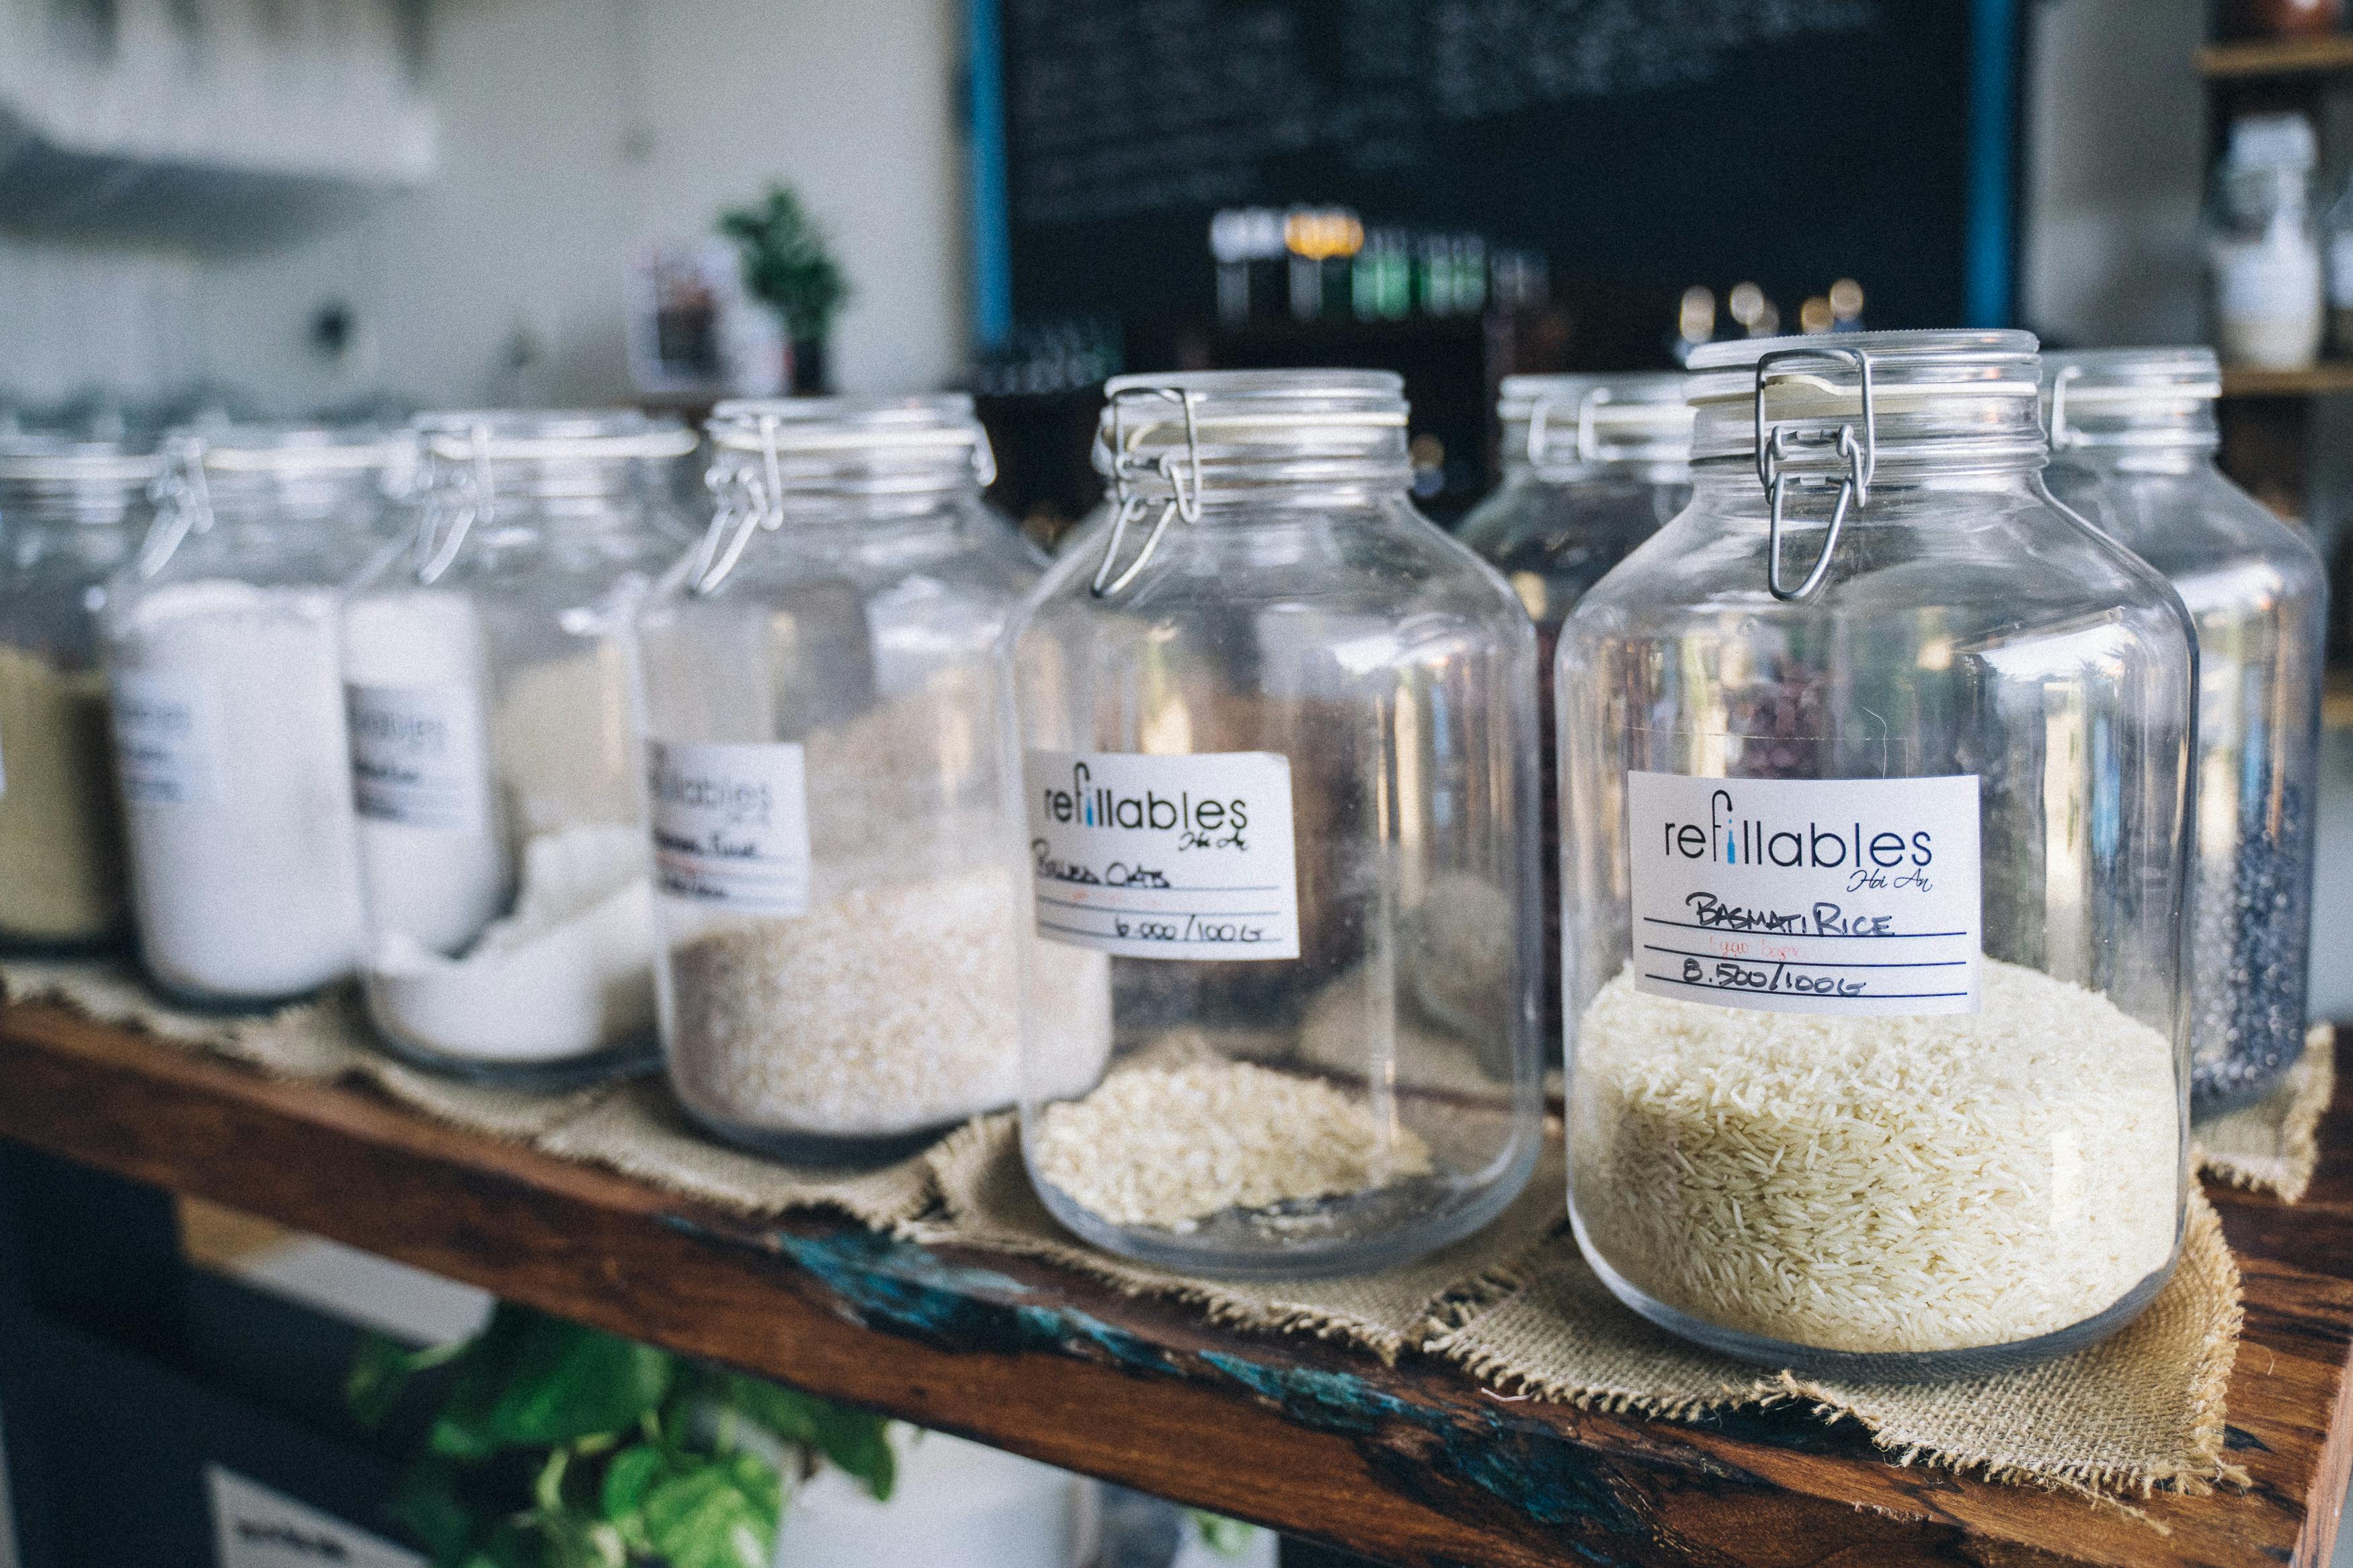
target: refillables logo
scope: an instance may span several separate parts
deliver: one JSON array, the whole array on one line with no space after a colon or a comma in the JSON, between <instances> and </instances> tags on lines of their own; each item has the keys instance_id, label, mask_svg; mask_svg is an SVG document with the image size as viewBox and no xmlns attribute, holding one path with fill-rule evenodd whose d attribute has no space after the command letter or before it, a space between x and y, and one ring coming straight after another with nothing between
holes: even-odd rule
<instances>
[{"instance_id":1,"label":"refillables logo","mask_svg":"<svg viewBox=\"0 0 2353 1568\"><path fill-rule=\"evenodd\" d=\"M1740 813L1729 788L1719 788L1711 793L1707 822L1663 822L1663 850L1669 855L1726 865L1820 869L1893 869L1905 865L1923 871L1935 860L1933 829L1854 822L1824 824L1810 820L1801 826Z\"/></svg>"},{"instance_id":2,"label":"refillables logo","mask_svg":"<svg viewBox=\"0 0 2353 1568\"><path fill-rule=\"evenodd\" d=\"M765 826L771 822L775 805L772 790L765 782L745 781L682 770L666 759L649 768L649 785L656 802L674 808L719 813L731 826L754 823Z\"/></svg>"},{"instance_id":3,"label":"refillables logo","mask_svg":"<svg viewBox=\"0 0 2353 1568\"><path fill-rule=\"evenodd\" d=\"M1059 824L1096 827L1211 835L1238 832L1249 826L1249 803L1245 797L1198 798L1182 790L1172 797L1149 789L1140 794L1124 793L1110 785L1097 783L1092 770L1084 763L1073 763L1069 787L1049 784L1042 788L1042 805L1047 820Z\"/></svg>"}]
</instances>

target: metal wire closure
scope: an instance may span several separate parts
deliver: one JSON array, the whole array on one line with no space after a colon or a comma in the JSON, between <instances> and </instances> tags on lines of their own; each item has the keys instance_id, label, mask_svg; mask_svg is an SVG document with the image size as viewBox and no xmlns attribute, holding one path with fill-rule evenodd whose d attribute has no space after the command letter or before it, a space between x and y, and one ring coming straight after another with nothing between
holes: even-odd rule
<instances>
[{"instance_id":1,"label":"metal wire closure","mask_svg":"<svg viewBox=\"0 0 2353 1568\"><path fill-rule=\"evenodd\" d=\"M187 437L173 440L163 453L163 466L150 488L150 498L157 510L137 563L137 574L142 579L151 578L165 565L190 532L208 532L215 521L206 470L205 445L200 437Z\"/></svg>"},{"instance_id":2,"label":"metal wire closure","mask_svg":"<svg viewBox=\"0 0 2353 1568\"><path fill-rule=\"evenodd\" d=\"M690 591L700 597L714 592L739 562L755 529L775 530L782 524L784 490L777 444L778 419L773 414L763 414L757 423L761 463L756 470L742 464L714 465L704 478L717 502L713 516L690 574Z\"/></svg>"},{"instance_id":3,"label":"metal wire closure","mask_svg":"<svg viewBox=\"0 0 2353 1568\"><path fill-rule=\"evenodd\" d=\"M424 558L416 574L420 584L434 584L454 562L471 527L494 516L494 482L491 469L489 426L477 422L469 432L470 468L457 468L448 482L427 481L427 494L419 533L419 550Z\"/></svg>"},{"instance_id":4,"label":"metal wire closure","mask_svg":"<svg viewBox=\"0 0 2353 1568\"><path fill-rule=\"evenodd\" d=\"M1874 395L1871 355L1862 350L1805 347L1767 353L1756 361L1753 404L1757 475L1769 495L1768 551L1768 588L1777 599L1790 603L1809 597L1823 582L1849 510L1867 505L1877 457ZM1797 476L1783 472L1781 466L1800 440L1820 444L1820 437L1799 437L1786 426L1775 428L1768 437L1766 430L1765 396L1770 368L1778 363L1799 359L1827 359L1852 365L1859 374L1862 430L1859 439L1853 424L1841 425L1834 439L1834 448L1847 465L1816 561L1795 590L1785 586L1781 568L1781 543L1788 489L1791 483L1827 482L1830 476Z\"/></svg>"},{"instance_id":5,"label":"metal wire closure","mask_svg":"<svg viewBox=\"0 0 2353 1568\"><path fill-rule=\"evenodd\" d=\"M1200 392L1166 387L1123 388L1111 398L1112 431L1111 451L1115 510L1103 557L1090 585L1094 597L1113 597L1131 585L1150 560L1171 521L1181 516L1187 523L1198 522L1201 513L1201 466L1197 413ZM1132 399L1149 396L1179 403L1183 413L1186 442L1181 451L1171 448L1142 463L1129 451L1125 422L1126 405ZM1132 563L1114 572L1124 532L1150 503L1133 490L1136 479L1154 475L1168 483L1171 492Z\"/></svg>"}]
</instances>

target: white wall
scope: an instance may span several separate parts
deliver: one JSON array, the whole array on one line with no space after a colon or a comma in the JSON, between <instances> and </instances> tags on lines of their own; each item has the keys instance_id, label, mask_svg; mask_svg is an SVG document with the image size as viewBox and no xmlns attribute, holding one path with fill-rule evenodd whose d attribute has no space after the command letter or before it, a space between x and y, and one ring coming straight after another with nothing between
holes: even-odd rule
<instances>
[{"instance_id":1,"label":"white wall","mask_svg":"<svg viewBox=\"0 0 2353 1568\"><path fill-rule=\"evenodd\" d=\"M2198 228L2206 155L2204 92L2190 62L2205 34L2206 0L2030 0L2030 70L2025 85L2023 230L2020 310L2024 323L2054 342L2074 346L2203 342L2205 291Z\"/></svg>"},{"instance_id":2,"label":"white wall","mask_svg":"<svg viewBox=\"0 0 2353 1568\"><path fill-rule=\"evenodd\" d=\"M961 367L965 339L962 156L952 98L961 44L956 0L453 0L436 10L427 88L441 111L442 171L429 185L350 228L291 251L206 273L206 357L222 376L274 389L288 405L335 402L370 382L434 403L610 401L626 395L625 310L630 257L645 242L706 237L719 207L755 197L772 176L793 184L830 235L855 290L833 336L834 378L848 392L935 387ZM320 303L333 297L357 308L364 342L358 363L335 373L302 347L302 327ZM521 339L533 363L518 375L510 360Z\"/></svg>"}]
</instances>

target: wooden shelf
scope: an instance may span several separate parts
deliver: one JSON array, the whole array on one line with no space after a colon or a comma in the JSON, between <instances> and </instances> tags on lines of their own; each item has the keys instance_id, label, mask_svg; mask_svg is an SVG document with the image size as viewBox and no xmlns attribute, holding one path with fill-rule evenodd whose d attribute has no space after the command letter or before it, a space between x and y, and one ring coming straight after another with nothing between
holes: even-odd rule
<instances>
[{"instance_id":1,"label":"wooden shelf","mask_svg":"<svg viewBox=\"0 0 2353 1568\"><path fill-rule=\"evenodd\" d=\"M2306 396L2353 392L2353 361L2324 361L2306 370L2285 371L2227 368L2222 373L2222 395L2226 397Z\"/></svg>"},{"instance_id":2,"label":"wooden shelf","mask_svg":"<svg viewBox=\"0 0 2353 1568\"><path fill-rule=\"evenodd\" d=\"M2353 34L2334 34L2312 38L2250 41L2209 44L2199 50L2196 58L2199 74L2211 80L2240 80L2353 73Z\"/></svg>"},{"instance_id":3,"label":"wooden shelf","mask_svg":"<svg viewBox=\"0 0 2353 1568\"><path fill-rule=\"evenodd\" d=\"M1053 1268L988 1254L897 1243L818 1217L755 1226L628 1179L444 1127L359 1090L275 1082L42 1005L0 1008L0 1138L371 1250L541 1308L1050 1461L1397 1563L1704 1564L2210 1564L2223 1568L2326 1567L2349 1458L2348 1352L2353 1352L2353 1073L2345 1074L2313 1195L2293 1210L2238 1193L2214 1194L2246 1276L2246 1333L2230 1393L2231 1449L2255 1481L2249 1492L2147 1500L2149 1523L2068 1497L1885 1462L1852 1423L1832 1427L1793 1411L1657 1423L1493 1395L1453 1369L1408 1359L1398 1365L1301 1336L1248 1335L1210 1326L1176 1305L1131 1299Z\"/></svg>"}]
</instances>

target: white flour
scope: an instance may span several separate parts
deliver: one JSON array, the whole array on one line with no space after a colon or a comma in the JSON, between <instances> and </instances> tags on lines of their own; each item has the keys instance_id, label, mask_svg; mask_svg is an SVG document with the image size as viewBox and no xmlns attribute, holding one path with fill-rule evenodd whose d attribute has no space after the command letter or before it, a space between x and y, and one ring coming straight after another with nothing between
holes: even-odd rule
<instances>
[{"instance_id":1,"label":"white flour","mask_svg":"<svg viewBox=\"0 0 2353 1568\"><path fill-rule=\"evenodd\" d=\"M590 824L536 837L525 848L521 890L512 914L490 925L464 958L448 959L396 932L380 937L370 968L369 994L378 1021L401 1037L446 1054L482 1060L540 1061L579 1056L651 1033L654 1013L649 964L652 906L645 840L635 828Z\"/></svg>"},{"instance_id":2,"label":"white flour","mask_svg":"<svg viewBox=\"0 0 2353 1568\"><path fill-rule=\"evenodd\" d=\"M162 588L134 603L109 650L135 914L146 965L166 987L215 999L262 1000L305 993L348 972L357 959L362 929L336 633L336 595L325 588L259 587L227 580L200 580Z\"/></svg>"}]
</instances>

